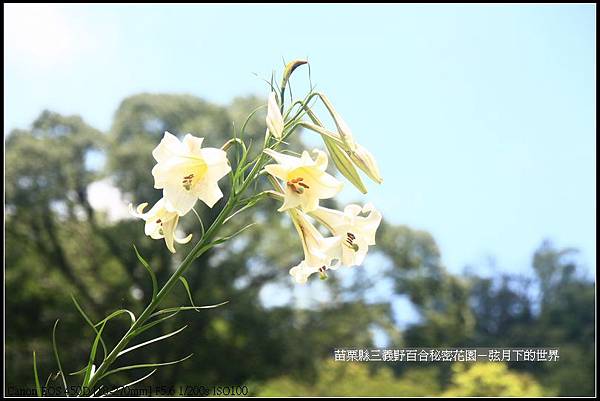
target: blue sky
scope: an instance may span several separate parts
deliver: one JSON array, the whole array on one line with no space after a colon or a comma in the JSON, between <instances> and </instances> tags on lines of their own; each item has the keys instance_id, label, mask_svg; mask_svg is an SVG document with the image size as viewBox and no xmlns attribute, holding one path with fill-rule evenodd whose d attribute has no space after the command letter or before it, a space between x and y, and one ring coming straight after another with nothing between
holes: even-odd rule
<instances>
[{"instance_id":1,"label":"blue sky","mask_svg":"<svg viewBox=\"0 0 600 401\"><path fill-rule=\"evenodd\" d=\"M378 158L385 181L381 186L369 185L369 199L379 207L388 221L430 231L439 244L448 269L458 273L466 265L475 265L484 273L493 268L512 272L527 271L533 250L547 237L560 246L573 246L582 249L581 260L593 272L596 258L596 148L595 5L478 6L402 5L125 5L5 5L5 86L4 131L28 127L44 107L64 114L80 114L89 124L107 130L122 98L140 92L190 93L224 105L239 94L267 95L264 83L253 75L269 76L274 67L281 71L282 59L308 57L312 66L312 80L330 97L357 137ZM349 201L360 199L348 186L342 196Z\"/></svg>"}]
</instances>

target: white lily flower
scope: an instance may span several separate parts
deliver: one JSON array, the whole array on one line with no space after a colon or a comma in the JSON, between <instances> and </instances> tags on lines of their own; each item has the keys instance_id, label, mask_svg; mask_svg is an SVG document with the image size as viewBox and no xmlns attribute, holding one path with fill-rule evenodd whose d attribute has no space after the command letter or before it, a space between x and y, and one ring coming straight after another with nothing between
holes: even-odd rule
<instances>
[{"instance_id":1,"label":"white lily flower","mask_svg":"<svg viewBox=\"0 0 600 401\"><path fill-rule=\"evenodd\" d=\"M281 139L283 135L284 125L284 121L279 107L277 103L275 92L271 92L268 99L268 106L266 119L266 123L268 131L276 138Z\"/></svg>"},{"instance_id":2,"label":"white lily flower","mask_svg":"<svg viewBox=\"0 0 600 401\"><path fill-rule=\"evenodd\" d=\"M377 211L371 203L367 203L362 209L359 205L353 204L346 206L343 212L337 210L320 207L309 214L322 223L336 236L341 237L341 261L343 265L348 267L362 264L367 253L369 245L375 245L375 233L380 224L382 217L381 213ZM360 216L360 213L368 214L366 217Z\"/></svg>"},{"instance_id":3,"label":"white lily flower","mask_svg":"<svg viewBox=\"0 0 600 401\"><path fill-rule=\"evenodd\" d=\"M192 237L192 233L186 237L181 239L176 237L175 232L178 223L179 217L178 213L167 208L167 201L162 197L148 212L144 213L144 209L147 207L148 203L143 203L138 206L135 212L132 204L129 204L130 213L134 216L145 220L145 234L149 236L153 239L160 239L164 238L167 248L173 253L175 253L174 242L182 244L188 243Z\"/></svg>"},{"instance_id":4,"label":"white lily flower","mask_svg":"<svg viewBox=\"0 0 600 401\"><path fill-rule=\"evenodd\" d=\"M201 199L207 206L212 207L223 195L218 185L218 181L230 172L231 168L228 162L225 151L215 148L201 148L203 138L199 138L189 134L185 136L182 142L169 132L165 132L164 137L152 153L157 162L152 171L155 181L155 188L163 190L164 197L168 200L167 206L182 215L190 211L197 199Z\"/></svg>"},{"instance_id":5,"label":"white lily flower","mask_svg":"<svg viewBox=\"0 0 600 401\"><path fill-rule=\"evenodd\" d=\"M319 273L322 279L328 278L325 272L327 269L327 267L323 267L309 266L304 259L300 264L291 268L289 272L292 276L295 282L299 284L306 284L308 280L309 276L315 273Z\"/></svg>"},{"instance_id":6,"label":"white lily flower","mask_svg":"<svg viewBox=\"0 0 600 401\"><path fill-rule=\"evenodd\" d=\"M329 237L325 238L307 218L304 214L297 210L290 210L289 212L293 222L300 236L305 256L304 260L298 265L290 269L290 273L294 278L296 282L302 284L306 283L309 276L314 273L320 273L322 279L326 277L326 270L331 269L336 269L341 255L340 237Z\"/></svg>"},{"instance_id":7,"label":"white lily flower","mask_svg":"<svg viewBox=\"0 0 600 401\"><path fill-rule=\"evenodd\" d=\"M283 211L300 206L304 212L309 212L317 208L319 203L319 199L326 199L335 196L342 188L342 183L326 172L328 161L327 154L319 150L315 150L316 154L316 160L312 159L307 151L303 152L301 157L298 157L282 154L267 148L264 152L271 156L279 164L272 164L265 166L265 170L273 176L283 180L286 184L284 191L284 203L277 211Z\"/></svg>"}]
</instances>

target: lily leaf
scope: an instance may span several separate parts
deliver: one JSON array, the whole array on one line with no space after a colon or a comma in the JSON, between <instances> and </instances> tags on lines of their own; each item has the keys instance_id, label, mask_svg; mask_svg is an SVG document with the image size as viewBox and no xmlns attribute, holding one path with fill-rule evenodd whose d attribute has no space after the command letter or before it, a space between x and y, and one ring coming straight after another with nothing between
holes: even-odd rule
<instances>
[{"instance_id":1,"label":"lily leaf","mask_svg":"<svg viewBox=\"0 0 600 401\"><path fill-rule=\"evenodd\" d=\"M175 361L159 363L153 363L133 365L126 366L111 370L105 373L102 377L104 378L115 373L123 371L137 369L142 368L155 367L171 365L179 363L184 361L190 358L194 354L191 354L183 358Z\"/></svg>"},{"instance_id":2,"label":"lily leaf","mask_svg":"<svg viewBox=\"0 0 600 401\"><path fill-rule=\"evenodd\" d=\"M217 304L204 306L200 306L186 307L182 306L170 308L163 309L153 313L150 317L154 317L162 314L176 312L189 310L208 309L215 308L223 305L229 302L230 301L224 301L224 302Z\"/></svg>"},{"instance_id":3,"label":"lily leaf","mask_svg":"<svg viewBox=\"0 0 600 401\"><path fill-rule=\"evenodd\" d=\"M56 330L59 320L57 319L54 325L52 335L52 340L53 350L54 356L58 366L60 376L61 376L65 391L68 397L67 388L68 390L68 388L65 377L60 360L57 346L56 341Z\"/></svg>"},{"instance_id":4,"label":"lily leaf","mask_svg":"<svg viewBox=\"0 0 600 401\"><path fill-rule=\"evenodd\" d=\"M194 305L193 299L188 282L187 281L184 276L180 276L179 279L182 283L185 288L191 304L195 309L195 303Z\"/></svg>"},{"instance_id":5,"label":"lily leaf","mask_svg":"<svg viewBox=\"0 0 600 401\"><path fill-rule=\"evenodd\" d=\"M157 280L155 274L152 269L148 263L141 255L138 251L135 245L133 245L134 250L138 259L142 264L148 272L150 274L152 282L153 290L152 300L154 301L156 297L157 293L158 283L157 285Z\"/></svg>"},{"instance_id":6,"label":"lily leaf","mask_svg":"<svg viewBox=\"0 0 600 401\"><path fill-rule=\"evenodd\" d=\"M86 368L87 370L87 365L85 366L79 370L75 372L69 373L70 376L74 376L79 375L85 373Z\"/></svg>"},{"instance_id":7,"label":"lily leaf","mask_svg":"<svg viewBox=\"0 0 600 401\"><path fill-rule=\"evenodd\" d=\"M77 309L80 313L84 319L93 330L98 336L98 331L95 326L92 322L91 320L85 313L73 295L71 295L71 297ZM108 355L106 346L100 335L100 342L102 346L104 353L104 358Z\"/></svg>"},{"instance_id":8,"label":"lily leaf","mask_svg":"<svg viewBox=\"0 0 600 401\"><path fill-rule=\"evenodd\" d=\"M132 335L133 337L137 336L143 332L160 323L173 317L178 314L179 310L176 310L176 311L167 316L161 318L146 324L139 328L135 330L133 334Z\"/></svg>"},{"instance_id":9,"label":"lily leaf","mask_svg":"<svg viewBox=\"0 0 600 401\"><path fill-rule=\"evenodd\" d=\"M225 242L231 239L240 234L247 229L257 224L256 222L247 225L243 227L231 235L220 238L214 241L210 244L212 246L210 247L215 246Z\"/></svg>"},{"instance_id":10,"label":"lily leaf","mask_svg":"<svg viewBox=\"0 0 600 401\"><path fill-rule=\"evenodd\" d=\"M142 381L149 377L156 372L157 369L154 369L153 371L146 375L141 378L126 384L108 392L100 396L100 397L104 397L126 388Z\"/></svg>"},{"instance_id":11,"label":"lily leaf","mask_svg":"<svg viewBox=\"0 0 600 401\"><path fill-rule=\"evenodd\" d=\"M187 326L188 325L186 325L175 331L170 333L153 339L139 344L128 348L120 352L117 356L118 357L124 354L134 350L150 344L170 337L175 335L184 330Z\"/></svg>"},{"instance_id":12,"label":"lily leaf","mask_svg":"<svg viewBox=\"0 0 600 401\"><path fill-rule=\"evenodd\" d=\"M129 316L132 324L135 322L136 318L134 314L130 311L126 309L121 309L112 313L108 316L94 325L95 327L99 326L104 323L105 323L114 318L126 312Z\"/></svg>"},{"instance_id":13,"label":"lily leaf","mask_svg":"<svg viewBox=\"0 0 600 401\"><path fill-rule=\"evenodd\" d=\"M38 371L37 372L36 354L34 350L33 353L33 364L34 376L36 388L36 390L38 397L42 397L42 391L39 380Z\"/></svg>"},{"instance_id":14,"label":"lily leaf","mask_svg":"<svg viewBox=\"0 0 600 401\"><path fill-rule=\"evenodd\" d=\"M86 386L89 382L93 375L94 363L95 358L99 341L101 339L101 335L106 323L105 321L101 327L96 336L90 353L90 357L88 363L82 386Z\"/></svg>"}]
</instances>

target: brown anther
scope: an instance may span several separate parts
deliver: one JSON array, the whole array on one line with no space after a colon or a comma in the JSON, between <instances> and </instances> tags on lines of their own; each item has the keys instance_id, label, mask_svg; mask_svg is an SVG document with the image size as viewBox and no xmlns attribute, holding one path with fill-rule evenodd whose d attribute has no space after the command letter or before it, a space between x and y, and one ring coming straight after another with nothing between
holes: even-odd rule
<instances>
[{"instance_id":1,"label":"brown anther","mask_svg":"<svg viewBox=\"0 0 600 401\"><path fill-rule=\"evenodd\" d=\"M292 190L298 194L302 194L304 191L304 189L303 188L299 188L295 186L294 180L292 180L287 182L287 186L289 186Z\"/></svg>"},{"instance_id":2,"label":"brown anther","mask_svg":"<svg viewBox=\"0 0 600 401\"><path fill-rule=\"evenodd\" d=\"M358 245L354 244L354 239L356 238L354 234L348 232L346 240L344 244L351 248L355 251L358 251L359 248Z\"/></svg>"},{"instance_id":3,"label":"brown anther","mask_svg":"<svg viewBox=\"0 0 600 401\"><path fill-rule=\"evenodd\" d=\"M307 189L309 189L309 186L302 182L300 182L297 184Z\"/></svg>"}]
</instances>

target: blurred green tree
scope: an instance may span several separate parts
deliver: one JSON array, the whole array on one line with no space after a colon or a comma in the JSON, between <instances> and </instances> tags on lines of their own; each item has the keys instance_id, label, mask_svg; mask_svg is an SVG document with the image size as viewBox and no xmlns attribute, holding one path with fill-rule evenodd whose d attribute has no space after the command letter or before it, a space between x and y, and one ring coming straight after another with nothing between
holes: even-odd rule
<instances>
[{"instance_id":1,"label":"blurred green tree","mask_svg":"<svg viewBox=\"0 0 600 401\"><path fill-rule=\"evenodd\" d=\"M318 378L309 382L300 377L288 376L278 377L260 385L260 391L255 395L267 397L286 395L291 396L338 396L342 397L357 396L432 396L439 394L438 373L436 368L421 369L415 369L408 371L400 378L396 377L391 369L381 366L375 369L370 369L367 363L357 363L337 362L327 360L320 363Z\"/></svg>"},{"instance_id":2,"label":"blurred green tree","mask_svg":"<svg viewBox=\"0 0 600 401\"><path fill-rule=\"evenodd\" d=\"M452 382L449 388L442 393L441 396L450 397L455 397L459 396L468 397L481 397L485 396L498 397L538 397L546 395L540 385L529 375L525 373L517 374L508 370L506 364L493 362L491 363L454 364L452 368L453 373Z\"/></svg>"},{"instance_id":3,"label":"blurred green tree","mask_svg":"<svg viewBox=\"0 0 600 401\"><path fill-rule=\"evenodd\" d=\"M379 274L372 274L369 266L333 273L327 282L312 285L319 296L307 305L297 302L297 288L290 282L287 269L297 263L303 250L288 219L275 212L275 201L269 200L252 213L241 214L233 230L251 222L257 224L226 247L219 247L199 258L186 275L197 305L230 301L225 307L181 316L147 333L149 339L189 324L188 329L168 340L168 346L154 345L144 349L148 362L173 360L193 351L194 357L182 364L159 370L147 382L155 384L256 384L251 390L255 394L374 395L426 395L463 388L448 364L427 370L394 363L390 368L331 364L332 350L341 347L376 347L372 328L376 327L392 347L415 346L560 346L560 364L509 365L509 374L526 372L560 395L589 395L594 393L594 281L581 275L571 252L558 250L545 243L534 255L534 277L453 275L446 270L434 239L428 233L383 222L370 260L382 266ZM102 133L79 119L45 111L28 130L13 130L6 138L6 272L6 385L32 386L31 349L36 349L40 368L46 374L55 370L50 339L54 319L61 317L57 338L66 370L72 373L83 366L92 334L73 306L68 293L73 293L95 321L113 309L125 307L139 314L143 298L151 294L151 285L130 246L135 244L163 282L177 260L192 245L182 246L175 256L144 235L142 222L129 219L115 220L91 206L88 189L92 183L106 179L134 204L157 201L161 193L153 188L151 151L167 129L178 136L189 132L205 137L206 145L218 147L243 125L248 112L264 104L264 99L248 97L234 99L230 105L219 106L188 95L139 94L125 99L117 110L109 133ZM408 298L419 315L419 321L403 329L394 308L398 295ZM263 109L247 125L246 138L261 142L265 132ZM126 328L126 321L112 321L104 337L110 347ZM379 282L388 282L393 290L389 298L374 300L367 294ZM198 204L196 208L205 226L211 223L222 204L218 202L213 210ZM189 303L184 288L173 293L167 303L181 305ZM182 220L182 230L190 232L198 226L192 213ZM114 382L140 377L124 374ZM540 297L534 300L531 292L537 289ZM328 201L328 207L344 206Z\"/></svg>"}]
</instances>

